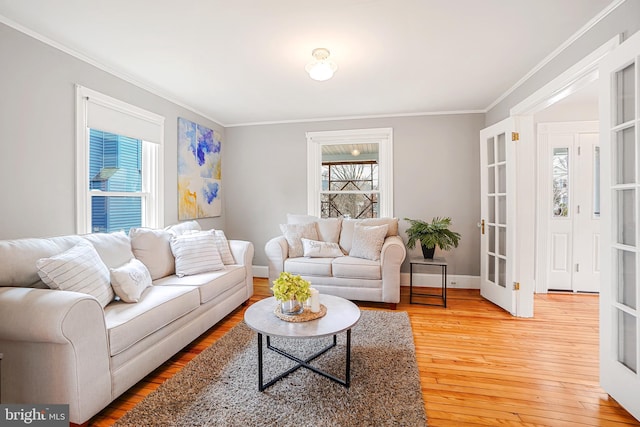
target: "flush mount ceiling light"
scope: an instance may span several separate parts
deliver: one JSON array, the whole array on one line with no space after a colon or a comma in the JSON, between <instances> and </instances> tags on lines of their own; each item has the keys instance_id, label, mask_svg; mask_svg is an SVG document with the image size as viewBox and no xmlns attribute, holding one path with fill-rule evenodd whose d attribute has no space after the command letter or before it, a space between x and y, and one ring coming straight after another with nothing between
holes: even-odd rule
<instances>
[{"instance_id":1,"label":"flush mount ceiling light","mask_svg":"<svg viewBox=\"0 0 640 427\"><path fill-rule=\"evenodd\" d=\"M330 54L329 50L324 48L317 48L312 51L312 54L315 59L306 65L305 69L309 74L312 79L319 81L329 80L337 69L337 65L328 59Z\"/></svg>"}]
</instances>

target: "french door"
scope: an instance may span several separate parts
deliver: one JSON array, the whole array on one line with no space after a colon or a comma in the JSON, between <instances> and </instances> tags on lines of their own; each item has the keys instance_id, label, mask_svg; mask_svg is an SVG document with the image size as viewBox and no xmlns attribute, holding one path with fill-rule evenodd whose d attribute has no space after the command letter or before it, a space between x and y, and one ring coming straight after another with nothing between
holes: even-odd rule
<instances>
[{"instance_id":1,"label":"french door","mask_svg":"<svg viewBox=\"0 0 640 427\"><path fill-rule=\"evenodd\" d=\"M602 280L600 296L600 381L602 388L640 421L640 160L640 33L636 33L605 58L600 67L601 94L600 103L602 150Z\"/></svg>"},{"instance_id":2,"label":"french door","mask_svg":"<svg viewBox=\"0 0 640 427\"><path fill-rule=\"evenodd\" d=\"M513 232L515 224L515 151L513 142L514 136L514 119L507 119L480 131L481 186L481 296L517 316L513 275L515 241Z\"/></svg>"}]
</instances>

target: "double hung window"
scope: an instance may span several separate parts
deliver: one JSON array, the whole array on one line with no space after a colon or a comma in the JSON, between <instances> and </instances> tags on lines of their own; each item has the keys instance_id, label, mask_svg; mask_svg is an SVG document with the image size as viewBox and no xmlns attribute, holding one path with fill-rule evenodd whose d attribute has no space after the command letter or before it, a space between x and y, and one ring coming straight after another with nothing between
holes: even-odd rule
<instances>
[{"instance_id":1,"label":"double hung window","mask_svg":"<svg viewBox=\"0 0 640 427\"><path fill-rule=\"evenodd\" d=\"M393 187L392 128L387 128L338 131L316 132L307 132L308 162L308 213L325 218L330 217L365 218L370 217L393 217Z\"/></svg>"},{"instance_id":2,"label":"double hung window","mask_svg":"<svg viewBox=\"0 0 640 427\"><path fill-rule=\"evenodd\" d=\"M77 163L77 233L127 231L133 227L160 227L163 221L163 150L164 118L89 89L80 86L76 87L77 116L77 143L76 147Z\"/></svg>"}]
</instances>

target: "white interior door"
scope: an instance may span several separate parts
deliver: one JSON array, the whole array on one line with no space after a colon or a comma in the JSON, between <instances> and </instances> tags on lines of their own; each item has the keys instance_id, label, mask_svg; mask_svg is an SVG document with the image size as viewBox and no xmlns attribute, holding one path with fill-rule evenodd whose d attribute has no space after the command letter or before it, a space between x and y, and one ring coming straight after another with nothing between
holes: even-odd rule
<instances>
[{"instance_id":1,"label":"white interior door","mask_svg":"<svg viewBox=\"0 0 640 427\"><path fill-rule=\"evenodd\" d=\"M481 296L517 316L516 308L513 275L515 242L513 232L515 225L515 149L512 141L514 132L514 119L508 119L480 131L481 182Z\"/></svg>"},{"instance_id":2,"label":"white interior door","mask_svg":"<svg viewBox=\"0 0 640 427\"><path fill-rule=\"evenodd\" d=\"M600 67L601 92L600 96L602 156L601 168L602 172L602 283L600 295L600 382L604 390L640 421L640 267L640 208L640 170L639 166L640 142L640 77L640 33L636 33L605 58Z\"/></svg>"},{"instance_id":3,"label":"white interior door","mask_svg":"<svg viewBox=\"0 0 640 427\"><path fill-rule=\"evenodd\" d=\"M600 248L601 233L600 214L600 142L598 133L582 133L577 136L577 157L578 161L576 169L576 205L573 223L573 248L574 248L572 285L571 289L575 292L599 292L601 275Z\"/></svg>"},{"instance_id":4,"label":"white interior door","mask_svg":"<svg viewBox=\"0 0 640 427\"><path fill-rule=\"evenodd\" d=\"M600 225L599 138L597 122L568 122L564 123L542 123L538 125L540 193L539 203L540 231L545 238L541 244L540 261L541 265L540 274L545 281L543 290L558 290L580 292L598 292L600 277Z\"/></svg>"}]
</instances>

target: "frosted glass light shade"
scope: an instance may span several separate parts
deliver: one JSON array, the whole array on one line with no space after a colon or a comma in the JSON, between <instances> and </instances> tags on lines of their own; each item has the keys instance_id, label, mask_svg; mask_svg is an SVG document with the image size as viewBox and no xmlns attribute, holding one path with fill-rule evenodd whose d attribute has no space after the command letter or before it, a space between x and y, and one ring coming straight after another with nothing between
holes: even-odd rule
<instances>
[{"instance_id":1,"label":"frosted glass light shade","mask_svg":"<svg viewBox=\"0 0 640 427\"><path fill-rule=\"evenodd\" d=\"M309 74L312 79L319 81L324 81L330 79L334 74L337 69L337 65L328 59L329 55L329 51L323 48L313 49L312 56L315 58L304 68Z\"/></svg>"}]
</instances>

